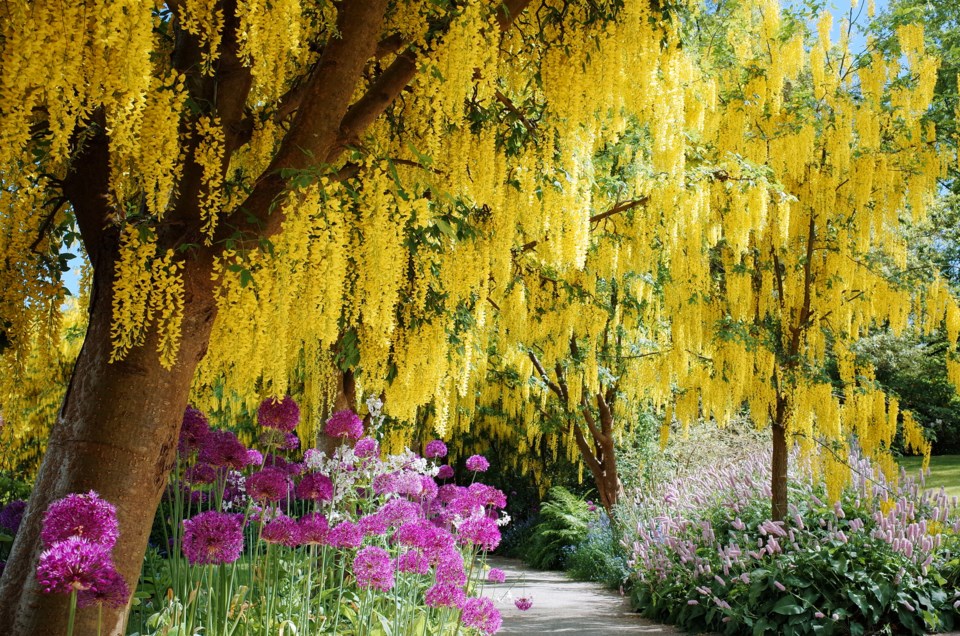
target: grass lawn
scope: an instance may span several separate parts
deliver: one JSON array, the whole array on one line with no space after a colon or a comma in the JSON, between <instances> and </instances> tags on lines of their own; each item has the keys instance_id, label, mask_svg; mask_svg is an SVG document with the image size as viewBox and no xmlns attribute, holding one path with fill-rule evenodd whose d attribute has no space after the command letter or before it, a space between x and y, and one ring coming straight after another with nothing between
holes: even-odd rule
<instances>
[{"instance_id":1,"label":"grass lawn","mask_svg":"<svg viewBox=\"0 0 960 636\"><path fill-rule=\"evenodd\" d=\"M926 487L931 488L944 487L948 495L955 495L960 496L960 455L931 456L930 467L930 473L926 479ZM907 471L908 475L917 475L922 462L922 457L901 457L898 462Z\"/></svg>"}]
</instances>

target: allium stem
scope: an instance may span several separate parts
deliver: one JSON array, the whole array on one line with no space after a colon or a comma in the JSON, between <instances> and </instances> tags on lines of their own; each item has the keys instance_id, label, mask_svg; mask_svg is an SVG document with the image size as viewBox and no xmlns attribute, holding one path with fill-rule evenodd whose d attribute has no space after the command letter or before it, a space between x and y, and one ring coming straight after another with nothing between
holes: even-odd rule
<instances>
[{"instance_id":1,"label":"allium stem","mask_svg":"<svg viewBox=\"0 0 960 636\"><path fill-rule=\"evenodd\" d=\"M68 619L66 636L73 636L77 605L77 596L78 594L75 588L70 595L70 601Z\"/></svg>"}]
</instances>

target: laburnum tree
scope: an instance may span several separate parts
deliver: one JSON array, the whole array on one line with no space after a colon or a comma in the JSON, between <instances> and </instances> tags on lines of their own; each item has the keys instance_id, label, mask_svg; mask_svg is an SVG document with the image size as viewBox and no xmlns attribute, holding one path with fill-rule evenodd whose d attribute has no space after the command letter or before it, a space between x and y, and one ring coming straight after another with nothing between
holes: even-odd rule
<instances>
[{"instance_id":1,"label":"laburnum tree","mask_svg":"<svg viewBox=\"0 0 960 636\"><path fill-rule=\"evenodd\" d=\"M938 61L925 53L922 27L909 24L898 29L899 51L888 56L873 48L864 58L851 56L845 40L830 44L831 15L823 14L807 47L799 23L781 22L774 11L755 13L745 5L731 5L730 31L714 45L728 48L726 54L713 56L722 107L710 114L700 143L714 164L725 163L727 176L689 202L702 211L701 231L684 234L683 260L673 259L663 297L670 322L671 360L655 360L680 396L672 413L682 420L706 414L722 422L745 403L756 423L773 426L772 516L781 520L788 512L787 471L789 449L794 442L823 469L832 496L850 476L845 461L851 442L890 471L896 470L889 452L899 425L908 448L929 454L929 446L911 415L880 389L869 366L851 353L852 343L881 325L897 334L912 324L927 332L944 326L951 349L956 346L960 314L942 279L934 276L927 283L909 287L898 274L907 264L905 221L923 219L944 169L932 123L925 117L933 95ZM737 23L761 25L760 38L743 40ZM830 365L836 364L839 380L831 382Z\"/></svg>"},{"instance_id":2,"label":"laburnum tree","mask_svg":"<svg viewBox=\"0 0 960 636\"><path fill-rule=\"evenodd\" d=\"M283 2L178 0L160 5L88 1L68 6L50 2L7 2L0 40L0 254L0 315L4 396L26 394L31 356L60 338L64 252L77 241L89 262L88 325L17 540L0 582L0 633L59 633L67 616L65 597L40 595L34 574L42 515L50 502L71 492L95 490L117 507L121 536L113 554L119 570L131 585L137 579L154 509L166 484L187 399L230 418L266 397L297 392L314 430L321 408L358 382L357 394L383 395L391 420L408 423L430 404L433 428L448 435L467 422L458 405L485 367L490 290L506 289L516 248L544 237L543 262L563 271L583 268L594 208L637 197L637 183L608 201L593 198L592 151L623 136L631 116L660 121L653 133L658 156L672 157L674 102L687 68L661 7L641 2L492 1L488 2ZM107 633L121 633L124 611L107 611L102 616ZM97 619L80 611L78 630L91 631ZM10 430L18 430L19 408L3 414ZM399 426L386 445L404 443Z\"/></svg>"}]
</instances>

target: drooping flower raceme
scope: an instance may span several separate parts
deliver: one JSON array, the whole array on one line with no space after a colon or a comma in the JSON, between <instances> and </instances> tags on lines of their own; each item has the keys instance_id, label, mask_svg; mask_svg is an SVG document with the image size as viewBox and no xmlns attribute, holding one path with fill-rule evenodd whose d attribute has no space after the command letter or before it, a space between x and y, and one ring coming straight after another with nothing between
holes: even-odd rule
<instances>
[{"instance_id":1,"label":"drooping flower raceme","mask_svg":"<svg viewBox=\"0 0 960 636\"><path fill-rule=\"evenodd\" d=\"M375 546L368 546L358 551L353 563L353 571L358 586L362 588L371 588L386 591L391 589L394 584L394 573L391 559L389 553L382 548Z\"/></svg>"},{"instance_id":2,"label":"drooping flower raceme","mask_svg":"<svg viewBox=\"0 0 960 636\"><path fill-rule=\"evenodd\" d=\"M243 548L242 515L209 511L197 515L184 521L183 551L191 565L221 564L231 563L239 558Z\"/></svg>"},{"instance_id":3,"label":"drooping flower raceme","mask_svg":"<svg viewBox=\"0 0 960 636\"><path fill-rule=\"evenodd\" d=\"M68 594L75 592L104 589L108 583L108 572L115 570L110 557L110 548L80 536L71 536L61 541L57 541L41 553L36 572L37 579L44 593L57 593Z\"/></svg>"},{"instance_id":4,"label":"drooping flower raceme","mask_svg":"<svg viewBox=\"0 0 960 636\"><path fill-rule=\"evenodd\" d=\"M300 422L300 410L298 404L288 395L279 400L272 398L265 399L258 408L257 417L258 424L263 427L288 432L293 431Z\"/></svg>"},{"instance_id":5,"label":"drooping flower raceme","mask_svg":"<svg viewBox=\"0 0 960 636\"><path fill-rule=\"evenodd\" d=\"M345 410L334 413L327 422L323 433L330 437L340 437L353 440L357 440L363 436L363 424L361 419L353 412L349 410Z\"/></svg>"},{"instance_id":6,"label":"drooping flower raceme","mask_svg":"<svg viewBox=\"0 0 960 636\"><path fill-rule=\"evenodd\" d=\"M55 543L71 537L80 537L105 547L108 552L115 544L119 535L119 527L114 506L101 498L94 490L84 494L71 494L50 504L44 516L41 537L45 546L49 548Z\"/></svg>"}]
</instances>

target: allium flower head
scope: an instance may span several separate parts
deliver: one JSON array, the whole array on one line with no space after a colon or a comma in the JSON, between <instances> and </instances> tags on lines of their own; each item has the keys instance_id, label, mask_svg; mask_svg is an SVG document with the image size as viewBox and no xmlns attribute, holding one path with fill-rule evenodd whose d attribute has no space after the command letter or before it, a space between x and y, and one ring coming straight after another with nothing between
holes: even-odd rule
<instances>
[{"instance_id":1,"label":"allium flower head","mask_svg":"<svg viewBox=\"0 0 960 636\"><path fill-rule=\"evenodd\" d=\"M0 510L0 529L5 530L12 535L16 535L18 529L27 506L27 502L23 500L14 500L9 503Z\"/></svg>"},{"instance_id":2,"label":"allium flower head","mask_svg":"<svg viewBox=\"0 0 960 636\"><path fill-rule=\"evenodd\" d=\"M495 550L501 540L501 534L495 520L485 516L483 517L473 517L463 522L458 529L458 541L462 544L470 543L484 550L489 551Z\"/></svg>"},{"instance_id":3,"label":"allium flower head","mask_svg":"<svg viewBox=\"0 0 960 636\"><path fill-rule=\"evenodd\" d=\"M377 440L371 437L363 437L356 442L354 449L354 453L356 457L361 458L373 457L379 454L380 450Z\"/></svg>"},{"instance_id":4,"label":"allium flower head","mask_svg":"<svg viewBox=\"0 0 960 636\"><path fill-rule=\"evenodd\" d=\"M114 569L110 557L110 548L104 545L79 536L70 536L64 540L55 542L42 552L39 558L36 575L43 593L60 593L67 594L87 590L99 590L107 584L107 572Z\"/></svg>"},{"instance_id":5,"label":"allium flower head","mask_svg":"<svg viewBox=\"0 0 960 636\"><path fill-rule=\"evenodd\" d=\"M375 546L368 546L359 550L353 562L353 572L358 586L362 588L372 588L384 591L391 589L394 585L394 571L389 553L382 548Z\"/></svg>"},{"instance_id":6,"label":"allium flower head","mask_svg":"<svg viewBox=\"0 0 960 636\"><path fill-rule=\"evenodd\" d=\"M280 449L290 451L298 449L300 446L300 441L296 434L291 432L285 434L283 441L280 446Z\"/></svg>"},{"instance_id":7,"label":"allium flower head","mask_svg":"<svg viewBox=\"0 0 960 636\"><path fill-rule=\"evenodd\" d=\"M230 468L236 470L241 470L249 464L250 460L247 449L232 431L212 429L198 455L199 461L208 463L214 466Z\"/></svg>"},{"instance_id":8,"label":"allium flower head","mask_svg":"<svg viewBox=\"0 0 960 636\"><path fill-rule=\"evenodd\" d=\"M185 473L185 478L188 483L195 485L206 484L210 484L215 481L217 476L216 469L208 463L197 463L187 469Z\"/></svg>"},{"instance_id":9,"label":"allium flower head","mask_svg":"<svg viewBox=\"0 0 960 636\"><path fill-rule=\"evenodd\" d=\"M425 457L429 458L446 457L448 450L444 442L438 439L436 439L429 442L426 446L424 452Z\"/></svg>"},{"instance_id":10,"label":"allium flower head","mask_svg":"<svg viewBox=\"0 0 960 636\"><path fill-rule=\"evenodd\" d=\"M377 513L372 513L359 518L358 524L365 535L370 536L385 534L389 525L387 520Z\"/></svg>"},{"instance_id":11,"label":"allium flower head","mask_svg":"<svg viewBox=\"0 0 960 636\"><path fill-rule=\"evenodd\" d=\"M296 496L300 499L322 502L332 500L334 489L332 480L326 475L318 472L306 473L296 488Z\"/></svg>"},{"instance_id":12,"label":"allium flower head","mask_svg":"<svg viewBox=\"0 0 960 636\"><path fill-rule=\"evenodd\" d=\"M477 482L472 484L467 488L467 492L474 496L478 503L485 506L492 506L498 509L502 509L506 507L507 502L505 494L500 490L491 486Z\"/></svg>"},{"instance_id":13,"label":"allium flower head","mask_svg":"<svg viewBox=\"0 0 960 636\"><path fill-rule=\"evenodd\" d=\"M428 573L430 568L429 560L417 549L411 549L404 552L398 559L397 568L400 572L407 573L414 573L423 575Z\"/></svg>"},{"instance_id":14,"label":"allium flower head","mask_svg":"<svg viewBox=\"0 0 960 636\"><path fill-rule=\"evenodd\" d=\"M269 398L265 399L258 408L257 417L258 424L263 427L287 432L292 431L296 428L300 420L300 410L293 398L288 395L281 399Z\"/></svg>"},{"instance_id":15,"label":"allium flower head","mask_svg":"<svg viewBox=\"0 0 960 636\"><path fill-rule=\"evenodd\" d=\"M101 605L118 609L126 605L130 593L128 585L122 575L112 567L103 573L102 581L94 587L78 592L77 605L81 608L97 605Z\"/></svg>"},{"instance_id":16,"label":"allium flower head","mask_svg":"<svg viewBox=\"0 0 960 636\"><path fill-rule=\"evenodd\" d=\"M447 607L458 608L462 606L466 600L466 596L464 590L458 586L446 584L436 584L427 590L425 594L425 604L431 607Z\"/></svg>"},{"instance_id":17,"label":"allium flower head","mask_svg":"<svg viewBox=\"0 0 960 636\"><path fill-rule=\"evenodd\" d=\"M261 538L268 543L282 544L288 547L295 547L302 544L300 528L297 522L289 517L281 514L267 522L264 526L261 533Z\"/></svg>"},{"instance_id":18,"label":"allium flower head","mask_svg":"<svg viewBox=\"0 0 960 636\"><path fill-rule=\"evenodd\" d=\"M363 425L362 421L353 411L347 410L335 412L328 420L324 430L325 434L330 437L340 437L353 440L357 440L363 436Z\"/></svg>"},{"instance_id":19,"label":"allium flower head","mask_svg":"<svg viewBox=\"0 0 960 636\"><path fill-rule=\"evenodd\" d=\"M515 600L515 605L519 610L524 611L529 610L532 606L532 597L520 597Z\"/></svg>"},{"instance_id":20,"label":"allium flower head","mask_svg":"<svg viewBox=\"0 0 960 636\"><path fill-rule=\"evenodd\" d=\"M410 501L398 498L393 498L381 507L378 513L389 525L398 526L404 523L415 521L420 515L420 506Z\"/></svg>"},{"instance_id":21,"label":"allium flower head","mask_svg":"<svg viewBox=\"0 0 960 636\"><path fill-rule=\"evenodd\" d=\"M466 469L475 472L486 472L490 466L489 462L483 455L473 455L466 460Z\"/></svg>"},{"instance_id":22,"label":"allium flower head","mask_svg":"<svg viewBox=\"0 0 960 636\"><path fill-rule=\"evenodd\" d=\"M41 537L45 546L49 548L56 542L64 540L72 536L77 536L102 545L108 550L112 549L119 535L119 529L115 506L102 499L94 490L86 494L71 494L50 504L44 516Z\"/></svg>"},{"instance_id":23,"label":"allium flower head","mask_svg":"<svg viewBox=\"0 0 960 636\"><path fill-rule=\"evenodd\" d=\"M326 544L329 530L328 521L324 515L315 512L307 514L300 518L298 522L301 542L305 544L312 544L321 545Z\"/></svg>"},{"instance_id":24,"label":"allium flower head","mask_svg":"<svg viewBox=\"0 0 960 636\"><path fill-rule=\"evenodd\" d=\"M436 568L436 582L443 584L447 584L459 586L464 586L467 581L467 576L462 556L459 551L451 548L445 551L440 555Z\"/></svg>"},{"instance_id":25,"label":"allium flower head","mask_svg":"<svg viewBox=\"0 0 960 636\"><path fill-rule=\"evenodd\" d=\"M362 544L363 536L363 531L357 524L347 521L345 521L330 529L327 535L327 543L333 547L342 548L357 548Z\"/></svg>"},{"instance_id":26,"label":"allium flower head","mask_svg":"<svg viewBox=\"0 0 960 636\"><path fill-rule=\"evenodd\" d=\"M182 457L187 457L193 452L198 450L204 446L210 434L210 427L206 416L200 411L191 406L187 406L180 429L177 452Z\"/></svg>"},{"instance_id":27,"label":"allium flower head","mask_svg":"<svg viewBox=\"0 0 960 636\"><path fill-rule=\"evenodd\" d=\"M495 607L493 602L490 598L484 597L477 598L469 598L464 602L462 607L461 622L468 627L472 627L485 634L492 634L498 631L502 625L502 618L499 611Z\"/></svg>"},{"instance_id":28,"label":"allium flower head","mask_svg":"<svg viewBox=\"0 0 960 636\"><path fill-rule=\"evenodd\" d=\"M247 494L250 498L259 503L277 502L286 498L292 489L293 484L286 471L279 468L267 467L247 477L245 484Z\"/></svg>"},{"instance_id":29,"label":"allium flower head","mask_svg":"<svg viewBox=\"0 0 960 636\"><path fill-rule=\"evenodd\" d=\"M454 472L451 466L447 465L441 465L438 470L437 479L446 480L454 477Z\"/></svg>"},{"instance_id":30,"label":"allium flower head","mask_svg":"<svg viewBox=\"0 0 960 636\"><path fill-rule=\"evenodd\" d=\"M506 578L506 574L502 569L496 568L491 568L488 573L487 578L488 582L493 583L504 583Z\"/></svg>"},{"instance_id":31,"label":"allium flower head","mask_svg":"<svg viewBox=\"0 0 960 636\"><path fill-rule=\"evenodd\" d=\"M197 515L184 521L183 551L191 565L219 564L231 563L239 558L243 548L242 515L209 511Z\"/></svg>"}]
</instances>

